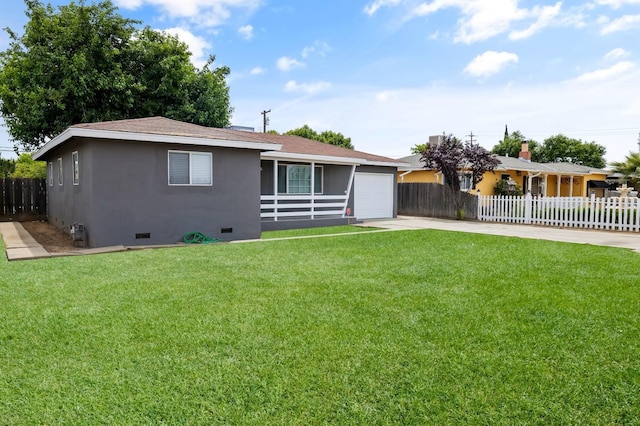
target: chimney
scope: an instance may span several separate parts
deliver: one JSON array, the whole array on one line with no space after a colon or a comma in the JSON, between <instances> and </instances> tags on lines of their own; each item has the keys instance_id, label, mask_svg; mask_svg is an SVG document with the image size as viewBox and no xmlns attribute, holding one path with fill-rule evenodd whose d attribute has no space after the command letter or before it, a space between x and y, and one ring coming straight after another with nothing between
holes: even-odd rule
<instances>
[{"instance_id":1,"label":"chimney","mask_svg":"<svg viewBox=\"0 0 640 426\"><path fill-rule=\"evenodd\" d=\"M521 150L519 154L519 159L525 160L526 161L531 161L531 154L528 149L528 142L524 141L521 145Z\"/></svg>"}]
</instances>

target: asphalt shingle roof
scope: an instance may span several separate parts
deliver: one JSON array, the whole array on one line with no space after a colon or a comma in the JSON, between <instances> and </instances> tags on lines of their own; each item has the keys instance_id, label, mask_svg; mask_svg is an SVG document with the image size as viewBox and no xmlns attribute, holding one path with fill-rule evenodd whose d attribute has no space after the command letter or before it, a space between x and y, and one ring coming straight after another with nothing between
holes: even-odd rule
<instances>
[{"instance_id":1,"label":"asphalt shingle roof","mask_svg":"<svg viewBox=\"0 0 640 426\"><path fill-rule=\"evenodd\" d=\"M537 172L576 174L587 174L596 173L609 174L610 172L603 170L581 165L570 163L540 163L527 161L517 158L501 156L496 156L501 163L495 170L515 170ZM410 164L410 167L401 167L400 170L416 170L424 168L424 163L420 161L421 154L416 154L401 158L397 160Z\"/></svg>"},{"instance_id":2,"label":"asphalt shingle roof","mask_svg":"<svg viewBox=\"0 0 640 426\"><path fill-rule=\"evenodd\" d=\"M279 144L283 147L278 152L307 155L341 157L366 160L373 162L395 163L401 165L398 160L386 157L311 140L297 136L289 135L279 135L267 133L260 133L240 130L213 128L178 121L162 117L150 117L148 118L133 119L104 122L78 124L70 127L106 131L127 132L190 137L265 143L275 144Z\"/></svg>"}]
</instances>

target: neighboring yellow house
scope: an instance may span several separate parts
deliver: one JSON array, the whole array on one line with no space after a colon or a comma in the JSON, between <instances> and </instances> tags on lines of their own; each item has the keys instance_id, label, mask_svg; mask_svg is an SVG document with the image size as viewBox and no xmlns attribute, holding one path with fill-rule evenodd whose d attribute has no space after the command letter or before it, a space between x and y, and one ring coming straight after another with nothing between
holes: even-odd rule
<instances>
[{"instance_id":1,"label":"neighboring yellow house","mask_svg":"<svg viewBox=\"0 0 640 426\"><path fill-rule=\"evenodd\" d=\"M520 186L524 193L531 191L532 195L549 196L587 196L594 194L598 197L605 197L605 189L610 188L610 184L606 181L611 172L604 170L568 163L538 163L518 158L497 156L501 163L494 171L485 173L481 182L477 184L476 190L471 189L470 175L460 171L462 191L479 192L484 195L494 195L494 187L500 179L507 180ZM426 170L420 159L421 155L417 154L399 159L410 166L398 168L398 183L410 183L415 182L444 184L442 174L433 170Z\"/></svg>"}]
</instances>

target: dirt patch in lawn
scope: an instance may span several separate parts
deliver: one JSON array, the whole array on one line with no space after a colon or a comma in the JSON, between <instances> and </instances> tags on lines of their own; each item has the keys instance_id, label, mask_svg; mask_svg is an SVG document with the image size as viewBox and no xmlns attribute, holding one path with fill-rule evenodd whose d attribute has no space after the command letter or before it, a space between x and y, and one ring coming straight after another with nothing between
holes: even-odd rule
<instances>
[{"instance_id":1,"label":"dirt patch in lawn","mask_svg":"<svg viewBox=\"0 0 640 426\"><path fill-rule=\"evenodd\" d=\"M71 235L57 228L53 225L45 221L31 221L27 222L20 222L25 229L39 244L43 246L45 250L51 253L55 253L77 251L81 249L81 247L76 247L72 239Z\"/></svg>"}]
</instances>

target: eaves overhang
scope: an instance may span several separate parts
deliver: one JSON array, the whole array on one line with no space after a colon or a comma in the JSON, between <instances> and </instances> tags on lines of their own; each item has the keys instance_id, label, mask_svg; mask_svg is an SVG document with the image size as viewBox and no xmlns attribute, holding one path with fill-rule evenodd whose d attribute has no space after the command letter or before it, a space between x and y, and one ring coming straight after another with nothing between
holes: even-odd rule
<instances>
[{"instance_id":1,"label":"eaves overhang","mask_svg":"<svg viewBox=\"0 0 640 426\"><path fill-rule=\"evenodd\" d=\"M220 139L193 136L147 133L104 130L100 130L71 127L46 143L37 151L33 155L33 160L38 160L43 157L46 153L61 145L72 138L77 137L118 140L163 143L214 147L223 147L249 149L264 151L277 151L281 149L283 145L271 143Z\"/></svg>"}]
</instances>

